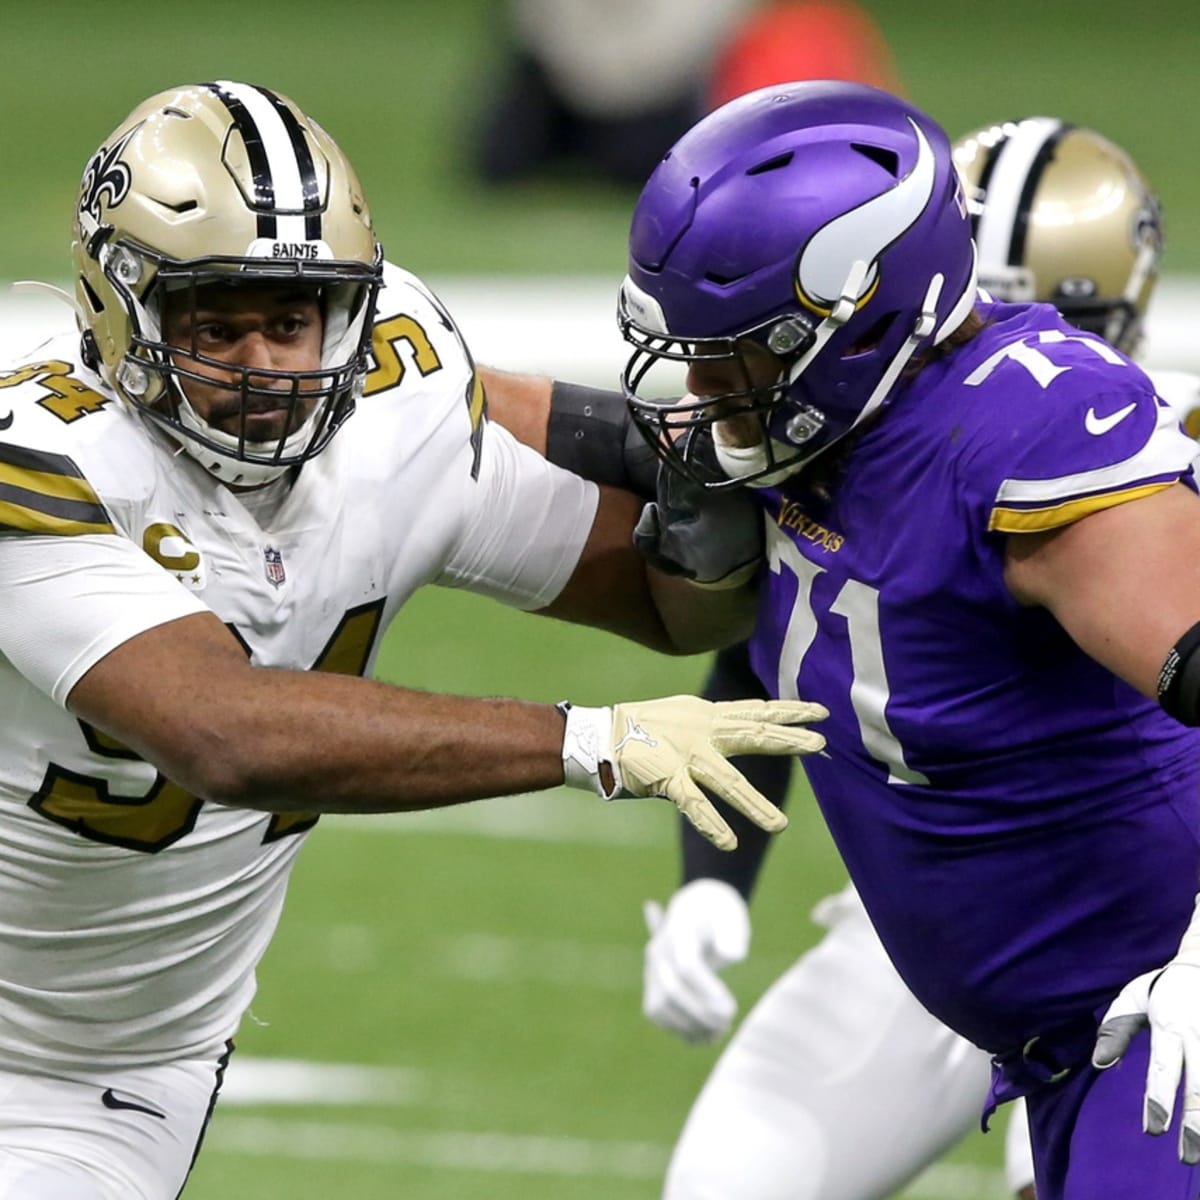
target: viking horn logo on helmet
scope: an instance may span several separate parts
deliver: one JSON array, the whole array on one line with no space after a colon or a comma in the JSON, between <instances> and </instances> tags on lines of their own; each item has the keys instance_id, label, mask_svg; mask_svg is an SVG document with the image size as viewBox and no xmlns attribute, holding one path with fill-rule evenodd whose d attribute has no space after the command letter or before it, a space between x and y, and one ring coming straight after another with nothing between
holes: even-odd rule
<instances>
[{"instance_id":1,"label":"viking horn logo on helmet","mask_svg":"<svg viewBox=\"0 0 1200 1200\"><path fill-rule=\"evenodd\" d=\"M868 270L854 298L858 308L868 301L877 283L879 255L918 220L932 197L935 179L935 163L932 148L918 125L909 119L918 144L918 156L912 170L897 184L857 208L840 215L816 232L801 252L796 271L797 298L822 316L828 316L839 298L851 264L860 258L868 264Z\"/></svg>"}]
</instances>

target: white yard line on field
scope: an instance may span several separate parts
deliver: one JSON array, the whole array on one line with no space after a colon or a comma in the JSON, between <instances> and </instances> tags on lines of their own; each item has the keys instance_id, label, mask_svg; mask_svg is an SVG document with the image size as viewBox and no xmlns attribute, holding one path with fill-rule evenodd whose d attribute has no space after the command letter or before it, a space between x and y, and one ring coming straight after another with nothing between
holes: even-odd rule
<instances>
[{"instance_id":1,"label":"white yard line on field","mask_svg":"<svg viewBox=\"0 0 1200 1200\"><path fill-rule=\"evenodd\" d=\"M664 1144L630 1141L605 1141L565 1136L531 1136L482 1131L425 1131L359 1123L337 1123L222 1115L219 1109L206 1145L206 1154L344 1161L397 1168L412 1167L490 1174L657 1181L665 1171L671 1149ZM1003 1175L998 1169L955 1164L935 1165L902 1194L904 1200L1007 1200Z\"/></svg>"},{"instance_id":2,"label":"white yard line on field","mask_svg":"<svg viewBox=\"0 0 1200 1200\"><path fill-rule=\"evenodd\" d=\"M651 1143L589 1140L574 1137L516 1135L483 1131L425 1131L394 1128L379 1124L296 1121L240 1116L222 1119L218 1111L205 1152L313 1159L510 1174L651 1179L662 1176L668 1159L668 1147Z\"/></svg>"},{"instance_id":3,"label":"white yard line on field","mask_svg":"<svg viewBox=\"0 0 1200 1200\"><path fill-rule=\"evenodd\" d=\"M561 939L507 937L484 932L478 932L440 939L437 943L438 970L441 974L463 980L492 983L503 980L532 981L553 986L635 994L641 987L642 948L640 943L601 945Z\"/></svg>"},{"instance_id":4,"label":"white yard line on field","mask_svg":"<svg viewBox=\"0 0 1200 1200\"><path fill-rule=\"evenodd\" d=\"M384 832L405 835L472 836L555 843L579 843L627 847L636 845L651 846L675 837L675 824L666 802L638 801L603 803L578 789L558 788L546 792L492 799L472 804L424 812L323 817L319 827L355 832Z\"/></svg>"},{"instance_id":5,"label":"white yard line on field","mask_svg":"<svg viewBox=\"0 0 1200 1200\"><path fill-rule=\"evenodd\" d=\"M911 1185L899 1194L899 1200L1013 1200L1006 1184L1002 1169L967 1164L934 1164Z\"/></svg>"},{"instance_id":6,"label":"white yard line on field","mask_svg":"<svg viewBox=\"0 0 1200 1200\"><path fill-rule=\"evenodd\" d=\"M291 1059L270 1059L237 1054L232 1057L221 1091L221 1110L232 1106L279 1105L310 1106L314 1105L413 1104L425 1100L429 1091L425 1075L414 1069L377 1067L346 1063L323 1063Z\"/></svg>"}]
</instances>

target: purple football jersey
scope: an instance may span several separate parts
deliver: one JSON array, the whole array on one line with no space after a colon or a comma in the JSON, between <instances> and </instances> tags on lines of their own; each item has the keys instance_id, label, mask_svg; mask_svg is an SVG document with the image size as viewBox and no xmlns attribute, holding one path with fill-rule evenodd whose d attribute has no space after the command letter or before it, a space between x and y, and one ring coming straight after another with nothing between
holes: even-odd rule
<instances>
[{"instance_id":1,"label":"purple football jersey","mask_svg":"<svg viewBox=\"0 0 1200 1200\"><path fill-rule=\"evenodd\" d=\"M768 508L768 570L751 652L756 671L771 693L820 701L829 707L826 753L804 761L813 790L874 923L904 980L931 1012L977 1044L999 1053L1093 1013L1133 977L1171 958L1190 916L1200 868L1200 731L1184 728L1079 650L1047 611L1020 607L1006 589L1003 573L1007 536L1050 529L1187 479L1195 450L1143 372L1103 342L1066 326L1048 305L984 305L987 327L972 342L920 372L859 441L827 496L797 484L762 493Z\"/></svg>"}]
</instances>

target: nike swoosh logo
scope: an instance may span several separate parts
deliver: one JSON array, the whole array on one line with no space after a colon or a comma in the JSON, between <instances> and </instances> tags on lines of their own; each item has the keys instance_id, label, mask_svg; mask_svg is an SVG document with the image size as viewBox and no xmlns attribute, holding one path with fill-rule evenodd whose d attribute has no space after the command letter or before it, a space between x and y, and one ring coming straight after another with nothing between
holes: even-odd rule
<instances>
[{"instance_id":1,"label":"nike swoosh logo","mask_svg":"<svg viewBox=\"0 0 1200 1200\"><path fill-rule=\"evenodd\" d=\"M6 416L0 419L0 431L7 430L13 423L14 419L14 415L11 410Z\"/></svg>"},{"instance_id":2,"label":"nike swoosh logo","mask_svg":"<svg viewBox=\"0 0 1200 1200\"><path fill-rule=\"evenodd\" d=\"M1099 417L1096 413L1094 408L1089 408L1085 416L1085 426L1088 432L1095 436L1103 435L1118 425L1134 412L1137 406L1136 401L1105 417Z\"/></svg>"},{"instance_id":3,"label":"nike swoosh logo","mask_svg":"<svg viewBox=\"0 0 1200 1200\"><path fill-rule=\"evenodd\" d=\"M119 1098L112 1089L108 1088L101 1094L101 1103L110 1110L127 1110L139 1112L162 1119L166 1119L166 1114L153 1108L134 1101Z\"/></svg>"}]
</instances>

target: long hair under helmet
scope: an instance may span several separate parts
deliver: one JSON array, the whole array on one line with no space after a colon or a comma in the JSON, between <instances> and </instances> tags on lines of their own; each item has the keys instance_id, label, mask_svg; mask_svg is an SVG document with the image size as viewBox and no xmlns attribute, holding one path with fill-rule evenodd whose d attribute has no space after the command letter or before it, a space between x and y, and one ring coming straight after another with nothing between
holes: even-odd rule
<instances>
[{"instance_id":1,"label":"long hair under helmet","mask_svg":"<svg viewBox=\"0 0 1200 1200\"><path fill-rule=\"evenodd\" d=\"M76 208L72 253L85 356L127 404L162 427L220 481L246 486L264 483L321 452L353 409L365 376L383 259L359 181L351 165L327 133L286 98L259 86L222 81L178 87L149 97L112 134L86 164ZM321 367L311 371L252 370L207 357L196 347L168 345L163 331L164 299L196 309L197 290L214 284L261 287L284 285L312 292L323 314ZM191 382L225 390L240 400L241 422L238 433L223 432L204 421L187 399ZM248 437L245 415L257 406L287 407L289 416L282 436L261 442Z\"/></svg>"},{"instance_id":2,"label":"long hair under helmet","mask_svg":"<svg viewBox=\"0 0 1200 1200\"><path fill-rule=\"evenodd\" d=\"M954 332L971 311L977 292L970 222L947 136L932 119L902 99L873 87L845 82L809 81L769 87L747 94L712 112L679 140L654 171L639 198L632 221L628 274L620 291L619 320L623 335L635 348L624 373L624 388L635 419L664 460L709 487L752 482L764 487L793 473L887 403L907 363ZM769 349L783 361L780 377L770 386L746 388L720 397L657 400L652 368L663 361L740 360L743 339ZM732 409L758 417L762 442L752 447L724 445L717 420ZM720 474L687 454L696 439L677 436L697 426L713 426Z\"/></svg>"}]
</instances>

